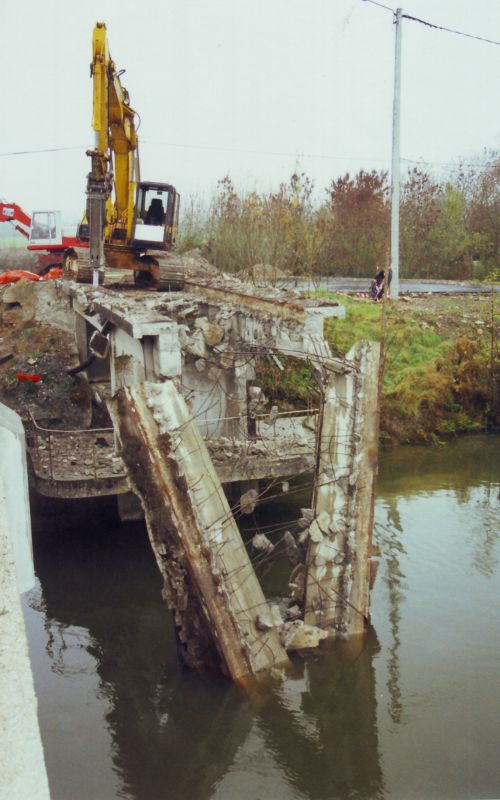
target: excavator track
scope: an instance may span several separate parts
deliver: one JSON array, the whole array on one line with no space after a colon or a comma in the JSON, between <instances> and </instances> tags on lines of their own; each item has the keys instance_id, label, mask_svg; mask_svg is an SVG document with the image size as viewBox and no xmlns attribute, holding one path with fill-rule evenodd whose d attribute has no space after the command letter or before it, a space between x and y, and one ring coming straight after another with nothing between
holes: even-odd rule
<instances>
[{"instance_id":1,"label":"excavator track","mask_svg":"<svg viewBox=\"0 0 500 800\"><path fill-rule=\"evenodd\" d=\"M144 256L140 260L142 268L134 271L134 278L137 288L161 291L181 291L184 287L186 269L182 256L174 256L170 254L156 254ZM66 255L64 265L64 276L83 284L93 284L93 271L90 265L90 260L89 250L85 248L72 248ZM114 271L112 267L106 267L106 276L111 277ZM99 273L99 285L104 284L104 274Z\"/></svg>"},{"instance_id":2,"label":"excavator track","mask_svg":"<svg viewBox=\"0 0 500 800\"><path fill-rule=\"evenodd\" d=\"M90 257L89 250L85 248L74 248L66 255L64 263L64 275L74 280L79 283L86 284L93 284L93 270L90 265ZM101 271L99 274L99 285L104 284L104 275Z\"/></svg>"},{"instance_id":3,"label":"excavator track","mask_svg":"<svg viewBox=\"0 0 500 800\"><path fill-rule=\"evenodd\" d=\"M182 257L177 257L170 255L161 255L155 254L154 258L160 269L160 275L157 287L157 291L179 291L184 288L185 274L185 267L182 262Z\"/></svg>"}]
</instances>

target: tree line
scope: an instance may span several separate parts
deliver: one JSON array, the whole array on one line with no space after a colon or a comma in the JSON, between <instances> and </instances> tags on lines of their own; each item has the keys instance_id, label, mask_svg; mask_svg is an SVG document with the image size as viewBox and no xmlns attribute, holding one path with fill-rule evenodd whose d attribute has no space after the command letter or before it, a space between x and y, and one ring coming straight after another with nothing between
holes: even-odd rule
<instances>
[{"instance_id":1,"label":"tree line","mask_svg":"<svg viewBox=\"0 0 500 800\"><path fill-rule=\"evenodd\" d=\"M221 180L207 209L193 201L184 212L180 249L187 250L198 247L212 263L228 273L246 270L257 264L271 264L276 270L296 275L326 276L331 275L367 277L388 264L390 239L390 185L387 171L360 171L355 175L346 174L330 182L321 201L314 200L314 184L305 173L296 173L275 192L263 193L254 192L238 193L228 175ZM402 277L460 280L497 276L500 265L500 153L486 153L483 166L467 167L458 165L443 179L438 180L427 170L417 167L409 170L401 186L400 227L400 273Z\"/></svg>"}]
</instances>

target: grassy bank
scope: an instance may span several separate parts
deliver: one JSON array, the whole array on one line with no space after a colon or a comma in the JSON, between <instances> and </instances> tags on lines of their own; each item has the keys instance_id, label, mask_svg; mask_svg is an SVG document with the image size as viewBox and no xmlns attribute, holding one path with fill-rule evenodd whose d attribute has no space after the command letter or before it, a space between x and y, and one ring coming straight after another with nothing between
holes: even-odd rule
<instances>
[{"instance_id":1,"label":"grassy bank","mask_svg":"<svg viewBox=\"0 0 500 800\"><path fill-rule=\"evenodd\" d=\"M381 440L387 443L421 442L436 441L456 433L484 430L500 427L500 372L498 347L500 314L498 297L473 295L430 295L402 298L397 302L377 304L343 295L328 294L329 298L339 300L346 309L346 319L326 320L325 333L333 353L343 357L357 340L370 339L384 342L384 368L381 410ZM289 360L283 373L265 364L258 376L267 394L282 402L302 406L313 405L319 396L319 388L310 367Z\"/></svg>"}]
</instances>

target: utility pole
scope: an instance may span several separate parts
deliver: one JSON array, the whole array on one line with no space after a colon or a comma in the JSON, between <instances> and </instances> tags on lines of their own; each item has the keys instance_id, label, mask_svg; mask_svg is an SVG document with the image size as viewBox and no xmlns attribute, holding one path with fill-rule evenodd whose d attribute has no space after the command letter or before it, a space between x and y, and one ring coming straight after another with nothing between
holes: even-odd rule
<instances>
[{"instance_id":1,"label":"utility pole","mask_svg":"<svg viewBox=\"0 0 500 800\"><path fill-rule=\"evenodd\" d=\"M401 40L402 28L401 24L402 8L397 8L395 18L395 54L394 77L393 114L392 147L391 196L391 264L392 272L391 297L395 299L399 298L399 218L400 196L400 97L401 75Z\"/></svg>"}]
</instances>

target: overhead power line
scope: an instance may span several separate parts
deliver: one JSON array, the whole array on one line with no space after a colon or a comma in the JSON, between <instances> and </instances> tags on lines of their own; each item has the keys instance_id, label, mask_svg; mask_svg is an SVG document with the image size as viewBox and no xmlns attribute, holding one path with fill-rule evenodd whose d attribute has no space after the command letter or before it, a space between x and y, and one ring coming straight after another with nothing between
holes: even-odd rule
<instances>
[{"instance_id":1,"label":"overhead power line","mask_svg":"<svg viewBox=\"0 0 500 800\"><path fill-rule=\"evenodd\" d=\"M300 152L292 153L293 152L255 150L234 148L226 148L215 145L191 145L148 140L141 140L143 144L158 146L206 150L214 150L226 153L247 153L258 155L289 156L297 159L306 158L326 160L349 161L365 161L369 163L377 163L388 164L389 158L372 157L356 155L336 156L328 154L320 154ZM433 161L422 159L413 159L401 157L401 161L418 164L432 166L455 166L459 165L465 167L487 168L492 162L496 163L496 159L492 159L479 163L462 162L459 160L453 162Z\"/></svg>"},{"instance_id":2,"label":"overhead power line","mask_svg":"<svg viewBox=\"0 0 500 800\"><path fill-rule=\"evenodd\" d=\"M500 42L461 31L444 26L435 24L408 14L402 13L400 18L418 23L430 28L462 36L498 46L500 46ZM362 2L366 2L391 12L395 17L396 13L396 9L379 2L376 0L362 0Z\"/></svg>"},{"instance_id":3,"label":"overhead power line","mask_svg":"<svg viewBox=\"0 0 500 800\"><path fill-rule=\"evenodd\" d=\"M368 2L374 5L382 8L389 11L393 14L396 14L395 9L392 8L379 2L376 1L378 0L364 0L364 2Z\"/></svg>"},{"instance_id":4,"label":"overhead power line","mask_svg":"<svg viewBox=\"0 0 500 800\"><path fill-rule=\"evenodd\" d=\"M251 154L260 156L265 155L284 157L282 156L298 159L315 159L337 161L355 161L360 162L388 164L389 158L372 157L357 155L334 156L336 155L299 152L273 151L237 148L230 148L214 145L192 145L142 139L140 143L156 146L201 150L219 151L223 153L236 153ZM400 157L403 162L425 166L449 166L454 167L459 166L481 168L488 168L492 163L496 163L496 159L492 159L479 163L463 162L459 160L452 162L432 161L421 158L415 159ZM26 155L67 151L85 150L86 145L26 150L0 153L0 157Z\"/></svg>"},{"instance_id":5,"label":"overhead power line","mask_svg":"<svg viewBox=\"0 0 500 800\"><path fill-rule=\"evenodd\" d=\"M464 32L455 30L447 27L434 24L406 14L402 14L402 18L410 20L431 28L451 33L480 41L498 46L500 46L500 42Z\"/></svg>"},{"instance_id":6,"label":"overhead power line","mask_svg":"<svg viewBox=\"0 0 500 800\"><path fill-rule=\"evenodd\" d=\"M184 144L161 141L156 141L145 139L141 139L141 144L188 149L219 151L225 153L237 153L257 155L261 156L264 155L295 158L295 159L308 158L324 160L354 161L366 158L365 156L355 155L338 156L327 154L285 151L271 151L252 149L226 147L215 145L196 145ZM373 157L368 160L387 163L388 159L384 158Z\"/></svg>"},{"instance_id":7,"label":"overhead power line","mask_svg":"<svg viewBox=\"0 0 500 800\"><path fill-rule=\"evenodd\" d=\"M42 153L59 152L64 151L79 150L83 150L85 147L85 145L78 145L80 146L64 147L48 148L27 150L15 151L10 152L0 153L0 157L24 155Z\"/></svg>"}]
</instances>

